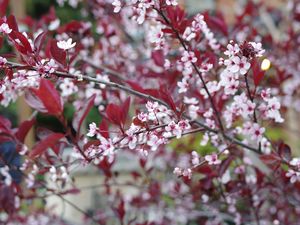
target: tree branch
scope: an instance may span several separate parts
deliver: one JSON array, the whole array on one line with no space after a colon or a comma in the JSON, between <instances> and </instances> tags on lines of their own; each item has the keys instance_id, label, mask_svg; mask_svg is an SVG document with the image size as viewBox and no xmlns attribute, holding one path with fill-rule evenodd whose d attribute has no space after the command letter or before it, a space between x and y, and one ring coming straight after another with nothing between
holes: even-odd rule
<instances>
[{"instance_id":1,"label":"tree branch","mask_svg":"<svg viewBox=\"0 0 300 225\"><path fill-rule=\"evenodd\" d=\"M150 100L158 103L167 107L167 109L171 107L165 102L157 98L147 94L134 90L129 87L113 82L109 82L101 80L91 77L87 75L80 75L82 76L74 75L69 73L58 71L57 71L52 74L58 77L76 79L82 79L86 81L93 82L100 84L103 84L110 88L115 89L122 90L128 93L141 98ZM222 132L222 136L226 139L242 147L257 153L261 154L259 150L244 143ZM193 120L188 116L184 114L183 117L188 120L192 123L202 127L203 128L207 131L217 134L219 133L219 131L211 128L206 125L202 122L198 120ZM38 70L37 68L33 66L29 66L9 61L6 63L12 68L25 68L36 71Z\"/></svg>"}]
</instances>

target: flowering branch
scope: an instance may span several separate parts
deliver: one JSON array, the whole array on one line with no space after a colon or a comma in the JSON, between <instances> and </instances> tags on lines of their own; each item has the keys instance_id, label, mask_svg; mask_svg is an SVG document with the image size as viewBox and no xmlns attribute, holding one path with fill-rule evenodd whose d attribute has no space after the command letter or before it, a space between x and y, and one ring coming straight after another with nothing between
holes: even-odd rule
<instances>
[{"instance_id":1,"label":"flowering branch","mask_svg":"<svg viewBox=\"0 0 300 225\"><path fill-rule=\"evenodd\" d=\"M106 85L111 88L115 88L121 90L138 97L150 100L158 103L167 107L169 107L169 105L163 101L157 98L150 95L145 94L120 84L112 82L109 82L101 80L85 75L81 75L79 76L68 73L56 71L53 74L59 77L66 78L71 78L76 80L81 79L88 81ZM259 153L259 150L245 144L236 139L233 138L226 134L223 134L224 138L236 144L254 152ZM193 121L187 116L183 116L186 118L190 120L191 122L196 124L202 127L208 131L216 134L219 132L215 130L208 127L208 126L197 120ZM27 68L31 70L37 70L37 68L12 62L7 62L8 66L9 64L11 68Z\"/></svg>"},{"instance_id":2,"label":"flowering branch","mask_svg":"<svg viewBox=\"0 0 300 225\"><path fill-rule=\"evenodd\" d=\"M196 64L192 62L191 64L198 75L202 83L206 93L207 94L211 104L211 106L213 109L217 118L221 132L224 133L224 129L219 112L216 108L214 100L209 91L207 87L203 77ZM171 28L175 34L180 43L185 50L185 51L189 51L189 50L184 41L181 37L177 30L176 30L172 24L166 17L163 12L160 9L154 8L164 20Z\"/></svg>"},{"instance_id":3,"label":"flowering branch","mask_svg":"<svg viewBox=\"0 0 300 225\"><path fill-rule=\"evenodd\" d=\"M250 1L240 10L233 25L226 24L221 14L200 13L189 16L176 0L97 0L76 1L65 0L57 2L60 7L67 3L74 8L79 7L85 19L61 23L53 8L38 20L29 17L20 23L28 29L22 30L13 15L4 16L8 0L0 2L0 44L13 46L16 56L7 52L0 56L0 104L6 108L24 94L26 102L34 111L33 115L16 127L5 116L0 116L0 224L33 223L42 224L43 218L49 218L47 223L56 224L49 210L33 210L25 219L22 205L27 204L26 199L34 200L56 195L71 207L85 216L85 223L108 224L226 224L296 224L300 214L296 209L298 202L290 202L297 196L300 180L300 158L293 157L291 148L282 139L283 131L289 123L282 124L288 108L300 111L298 90L300 86L299 75L299 5L296 0L289 4L289 17L282 17L280 9L268 8L268 14L276 13L276 24L283 29L284 40L272 39L260 22L253 22L261 19L257 13L263 4ZM63 196L99 187L105 207L89 213ZM85 186L78 184L75 170L88 166L85 171L95 168L104 183ZM37 139L35 145L30 149L24 142L27 134L34 126ZM280 131L280 137L267 138L274 127ZM40 115L55 122L47 125L40 119ZM129 167L119 169L119 162L124 158L125 164ZM120 182L125 171L128 182ZM129 187L135 190L129 195L126 191ZM181 179L170 176L172 172ZM154 209L155 218L150 217ZM268 52L266 57L264 46Z\"/></svg>"}]
</instances>

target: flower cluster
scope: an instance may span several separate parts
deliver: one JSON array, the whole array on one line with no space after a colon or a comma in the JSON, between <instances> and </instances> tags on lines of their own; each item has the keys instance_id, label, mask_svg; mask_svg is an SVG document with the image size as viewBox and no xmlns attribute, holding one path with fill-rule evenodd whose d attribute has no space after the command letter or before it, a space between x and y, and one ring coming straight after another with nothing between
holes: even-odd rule
<instances>
[{"instance_id":1,"label":"flower cluster","mask_svg":"<svg viewBox=\"0 0 300 225\"><path fill-rule=\"evenodd\" d=\"M40 78L38 73L35 71L18 70L18 71L12 74L12 77L6 77L1 81L1 85L0 94L2 96L0 104L4 106L8 106L11 102L15 102L19 96L23 94L26 89L33 87L31 88L36 88L39 86L39 82Z\"/></svg>"},{"instance_id":2,"label":"flower cluster","mask_svg":"<svg viewBox=\"0 0 300 225\"><path fill-rule=\"evenodd\" d=\"M209 46L214 50L216 50L220 48L220 46L214 36L214 35L208 27L206 22L204 20L204 16L200 14L197 14L192 22L191 26L187 26L183 34L183 38L188 41L190 41L196 37L198 32L202 31L205 37L208 42Z\"/></svg>"},{"instance_id":3,"label":"flower cluster","mask_svg":"<svg viewBox=\"0 0 300 225\"><path fill-rule=\"evenodd\" d=\"M178 140L181 137L183 132L189 129L190 129L190 125L188 121L186 120L182 121L178 121L180 122L176 123L173 121L170 122L165 128L165 132L163 134L164 137L168 138L173 136L174 135Z\"/></svg>"},{"instance_id":4,"label":"flower cluster","mask_svg":"<svg viewBox=\"0 0 300 225\"><path fill-rule=\"evenodd\" d=\"M220 75L220 85L224 87L224 93L227 95L234 95L238 91L240 82L239 80L240 76L246 76L251 66L250 61L255 57L261 57L264 52L261 43L257 43L253 42L245 43L240 46L232 41L227 45L227 49L224 53L228 58L224 60L222 57L220 60L220 65L224 64L226 67Z\"/></svg>"},{"instance_id":5,"label":"flower cluster","mask_svg":"<svg viewBox=\"0 0 300 225\"><path fill-rule=\"evenodd\" d=\"M65 181L67 181L69 178L66 168L63 166L62 165L59 169L59 171L53 166L51 166L50 170L49 168L50 175L50 179L54 182L55 182L59 179Z\"/></svg>"}]
</instances>

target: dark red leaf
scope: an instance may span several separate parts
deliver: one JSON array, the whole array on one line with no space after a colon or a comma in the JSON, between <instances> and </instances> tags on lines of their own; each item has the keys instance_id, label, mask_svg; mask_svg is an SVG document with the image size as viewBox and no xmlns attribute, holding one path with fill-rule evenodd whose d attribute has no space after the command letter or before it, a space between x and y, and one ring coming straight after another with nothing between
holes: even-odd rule
<instances>
[{"instance_id":1,"label":"dark red leaf","mask_svg":"<svg viewBox=\"0 0 300 225\"><path fill-rule=\"evenodd\" d=\"M33 18L28 15L24 17L20 19L19 18L19 22L23 25L23 24L27 26L28 27L33 27L35 26L35 22L36 22Z\"/></svg>"},{"instance_id":2,"label":"dark red leaf","mask_svg":"<svg viewBox=\"0 0 300 225\"><path fill-rule=\"evenodd\" d=\"M165 89L167 88L160 88L160 98L169 105L171 109L175 112L177 112L176 106L173 100L171 95L168 90Z\"/></svg>"},{"instance_id":3,"label":"dark red leaf","mask_svg":"<svg viewBox=\"0 0 300 225\"><path fill-rule=\"evenodd\" d=\"M1 128L10 129L11 127L11 122L6 118L0 115L0 126Z\"/></svg>"},{"instance_id":4,"label":"dark red leaf","mask_svg":"<svg viewBox=\"0 0 300 225\"><path fill-rule=\"evenodd\" d=\"M10 26L8 27L14 31L18 31L18 26L16 20L16 18L12 15L10 15L7 19L7 24Z\"/></svg>"},{"instance_id":5,"label":"dark red leaf","mask_svg":"<svg viewBox=\"0 0 300 225\"><path fill-rule=\"evenodd\" d=\"M70 32L75 33L79 31L79 30L84 28L83 24L81 22L77 21L72 21L67 24L61 29L60 30L60 31L65 32Z\"/></svg>"},{"instance_id":6,"label":"dark red leaf","mask_svg":"<svg viewBox=\"0 0 300 225\"><path fill-rule=\"evenodd\" d=\"M41 49L41 48L44 43L47 33L47 31L43 32L42 32L35 38L34 42L34 46L36 53L39 53Z\"/></svg>"},{"instance_id":7,"label":"dark red leaf","mask_svg":"<svg viewBox=\"0 0 300 225\"><path fill-rule=\"evenodd\" d=\"M101 144L102 143L98 140L92 140L88 142L84 145L83 149L86 150L90 147L93 146L97 146Z\"/></svg>"},{"instance_id":8,"label":"dark red leaf","mask_svg":"<svg viewBox=\"0 0 300 225\"><path fill-rule=\"evenodd\" d=\"M55 40L51 40L50 48L50 52L54 60L55 60L59 63L64 66L66 65L66 52L62 49L58 48L57 43L57 41Z\"/></svg>"},{"instance_id":9,"label":"dark red leaf","mask_svg":"<svg viewBox=\"0 0 300 225\"><path fill-rule=\"evenodd\" d=\"M45 107L48 113L52 115L56 115L57 116L62 114L63 110L63 102L58 92L55 87L51 81L45 79L41 79L39 89L32 89L33 93L39 98Z\"/></svg>"},{"instance_id":10,"label":"dark red leaf","mask_svg":"<svg viewBox=\"0 0 300 225\"><path fill-rule=\"evenodd\" d=\"M281 160L277 155L273 154L268 154L270 155L264 155L260 156L260 159L268 166L272 169L274 169L278 167L278 166L281 162Z\"/></svg>"},{"instance_id":11,"label":"dark red leaf","mask_svg":"<svg viewBox=\"0 0 300 225\"><path fill-rule=\"evenodd\" d=\"M130 86L131 88L135 90L140 92L145 93L145 91L138 83L128 80L127 82Z\"/></svg>"},{"instance_id":12,"label":"dark red leaf","mask_svg":"<svg viewBox=\"0 0 300 225\"><path fill-rule=\"evenodd\" d=\"M160 92L160 90L154 89L145 89L141 87L138 83L130 81L126 81L130 86L133 89L142 93L150 95L154 97L159 98L161 97Z\"/></svg>"},{"instance_id":13,"label":"dark red leaf","mask_svg":"<svg viewBox=\"0 0 300 225\"><path fill-rule=\"evenodd\" d=\"M135 171L131 172L131 174L134 179L135 180L136 180L142 176L138 171Z\"/></svg>"},{"instance_id":14,"label":"dark red leaf","mask_svg":"<svg viewBox=\"0 0 300 225\"><path fill-rule=\"evenodd\" d=\"M29 42L27 38L21 33L17 31L12 31L9 35L9 36L13 42L15 47L16 47L19 52L25 55L26 55L33 52L33 51Z\"/></svg>"},{"instance_id":15,"label":"dark red leaf","mask_svg":"<svg viewBox=\"0 0 300 225\"><path fill-rule=\"evenodd\" d=\"M111 169L114 163L114 160L112 161L109 160L108 157L104 157L98 165L99 168L104 172L105 176L109 178L112 177L112 173Z\"/></svg>"},{"instance_id":16,"label":"dark red leaf","mask_svg":"<svg viewBox=\"0 0 300 225\"><path fill-rule=\"evenodd\" d=\"M0 0L0 15L1 17L5 16L9 1L10 0Z\"/></svg>"},{"instance_id":17,"label":"dark red leaf","mask_svg":"<svg viewBox=\"0 0 300 225\"><path fill-rule=\"evenodd\" d=\"M183 33L187 25L187 21L185 18L186 14L184 10L180 7L179 6L175 7L170 6L166 7L166 9L167 17L174 28L180 32L178 33ZM174 34L173 30L172 33Z\"/></svg>"},{"instance_id":18,"label":"dark red leaf","mask_svg":"<svg viewBox=\"0 0 300 225\"><path fill-rule=\"evenodd\" d=\"M0 40L0 50L2 48L3 44L3 37L1 35Z\"/></svg>"},{"instance_id":19,"label":"dark red leaf","mask_svg":"<svg viewBox=\"0 0 300 225\"><path fill-rule=\"evenodd\" d=\"M128 115L130 104L130 98L129 96L123 104L122 103L121 110L121 116L122 124L124 125L126 121Z\"/></svg>"},{"instance_id":20,"label":"dark red leaf","mask_svg":"<svg viewBox=\"0 0 300 225\"><path fill-rule=\"evenodd\" d=\"M79 136L80 132L80 129L83 122L86 117L91 109L94 105L94 101L96 96L94 95L87 100L85 105L81 108L80 109L79 111L75 113L74 118L72 123L73 127L78 133Z\"/></svg>"},{"instance_id":21,"label":"dark red leaf","mask_svg":"<svg viewBox=\"0 0 300 225\"><path fill-rule=\"evenodd\" d=\"M165 66L164 65L164 58L163 51L161 50L156 50L158 51L153 51L152 54L152 56L151 56L156 65L160 66L161 67Z\"/></svg>"},{"instance_id":22,"label":"dark red leaf","mask_svg":"<svg viewBox=\"0 0 300 225\"><path fill-rule=\"evenodd\" d=\"M114 210L117 216L121 222L122 224L123 222L123 221L125 214L125 204L123 200L122 199L117 208L114 208Z\"/></svg>"},{"instance_id":23,"label":"dark red leaf","mask_svg":"<svg viewBox=\"0 0 300 225\"><path fill-rule=\"evenodd\" d=\"M146 123L142 121L137 117L134 117L134 119L132 121L133 124L137 126L144 127L146 126Z\"/></svg>"},{"instance_id":24,"label":"dark red leaf","mask_svg":"<svg viewBox=\"0 0 300 225\"><path fill-rule=\"evenodd\" d=\"M140 166L144 169L147 162L146 158L140 158L139 161Z\"/></svg>"},{"instance_id":25,"label":"dark red leaf","mask_svg":"<svg viewBox=\"0 0 300 225\"><path fill-rule=\"evenodd\" d=\"M282 142L279 145L278 149L278 153L284 160L289 161L290 161L292 157L291 152L291 151L290 147L286 144Z\"/></svg>"},{"instance_id":26,"label":"dark red leaf","mask_svg":"<svg viewBox=\"0 0 300 225\"><path fill-rule=\"evenodd\" d=\"M260 68L259 63L255 60L253 60L252 64L253 78L255 86L258 86L262 79L263 79L265 72L266 71L262 71Z\"/></svg>"},{"instance_id":27,"label":"dark red leaf","mask_svg":"<svg viewBox=\"0 0 300 225\"><path fill-rule=\"evenodd\" d=\"M4 117L0 115L0 133L11 134L11 122L7 119Z\"/></svg>"},{"instance_id":28,"label":"dark red leaf","mask_svg":"<svg viewBox=\"0 0 300 225\"><path fill-rule=\"evenodd\" d=\"M5 68L5 74L9 79L9 80L13 79L13 70L9 68Z\"/></svg>"},{"instance_id":29,"label":"dark red leaf","mask_svg":"<svg viewBox=\"0 0 300 225\"><path fill-rule=\"evenodd\" d=\"M113 123L117 125L121 126L122 121L121 117L122 111L121 113L121 109L118 105L114 104L109 104L106 109L106 113L109 120Z\"/></svg>"},{"instance_id":30,"label":"dark red leaf","mask_svg":"<svg viewBox=\"0 0 300 225\"><path fill-rule=\"evenodd\" d=\"M102 120L99 126L100 132L101 135L106 138L109 138L108 125L106 121L104 120L106 119L102 119Z\"/></svg>"},{"instance_id":31,"label":"dark red leaf","mask_svg":"<svg viewBox=\"0 0 300 225\"><path fill-rule=\"evenodd\" d=\"M120 106L115 104L109 104L106 109L106 113L109 120L113 123L120 126L122 128L124 125L125 124L129 109L130 103L130 98L127 98L125 102L121 105Z\"/></svg>"},{"instance_id":32,"label":"dark red leaf","mask_svg":"<svg viewBox=\"0 0 300 225\"><path fill-rule=\"evenodd\" d=\"M65 136L64 134L60 133L52 133L44 139L36 144L33 148L29 155L29 157L33 158L37 157L45 152L48 148L52 148L57 142Z\"/></svg>"},{"instance_id":33,"label":"dark red leaf","mask_svg":"<svg viewBox=\"0 0 300 225\"><path fill-rule=\"evenodd\" d=\"M233 156L229 156L227 159L223 160L219 167L219 176L222 177L230 165L230 164L234 158Z\"/></svg>"},{"instance_id":34,"label":"dark red leaf","mask_svg":"<svg viewBox=\"0 0 300 225\"><path fill-rule=\"evenodd\" d=\"M0 134L0 143L9 142L13 142L14 140L15 139L11 136L7 136L3 135Z\"/></svg>"},{"instance_id":35,"label":"dark red leaf","mask_svg":"<svg viewBox=\"0 0 300 225\"><path fill-rule=\"evenodd\" d=\"M48 58L52 58L53 57L51 53L51 44L52 40L48 39L46 42L45 49L44 47L45 56Z\"/></svg>"},{"instance_id":36,"label":"dark red leaf","mask_svg":"<svg viewBox=\"0 0 300 225\"><path fill-rule=\"evenodd\" d=\"M15 196L14 189L9 186L4 185L0 185L0 210L4 210L5 212L9 214L13 214L15 210Z\"/></svg>"},{"instance_id":37,"label":"dark red leaf","mask_svg":"<svg viewBox=\"0 0 300 225\"><path fill-rule=\"evenodd\" d=\"M82 191L81 190L77 188L73 188L71 189L70 189L66 191L65 191L61 194L78 194Z\"/></svg>"},{"instance_id":38,"label":"dark red leaf","mask_svg":"<svg viewBox=\"0 0 300 225\"><path fill-rule=\"evenodd\" d=\"M207 23L210 27L215 28L219 30L226 36L228 35L228 28L226 22L222 13L217 11L215 16L210 16L208 12L205 12L204 14L204 18Z\"/></svg>"},{"instance_id":39,"label":"dark red leaf","mask_svg":"<svg viewBox=\"0 0 300 225\"><path fill-rule=\"evenodd\" d=\"M30 119L32 120L27 120L22 123L19 127L16 133L16 135L15 135L18 140L23 143L26 137L26 136L30 130L33 126L35 122L35 119Z\"/></svg>"},{"instance_id":40,"label":"dark red leaf","mask_svg":"<svg viewBox=\"0 0 300 225\"><path fill-rule=\"evenodd\" d=\"M209 175L213 174L214 171L212 170L210 166L206 165L202 165L202 166L197 167L197 170L195 170L199 173Z\"/></svg>"}]
</instances>

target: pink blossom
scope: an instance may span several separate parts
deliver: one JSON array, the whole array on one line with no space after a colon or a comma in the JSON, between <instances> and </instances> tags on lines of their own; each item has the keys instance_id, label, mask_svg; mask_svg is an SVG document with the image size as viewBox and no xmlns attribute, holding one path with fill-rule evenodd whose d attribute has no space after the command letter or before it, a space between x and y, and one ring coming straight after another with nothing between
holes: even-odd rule
<instances>
[{"instance_id":1,"label":"pink blossom","mask_svg":"<svg viewBox=\"0 0 300 225\"><path fill-rule=\"evenodd\" d=\"M183 34L183 38L188 41L190 41L196 37L196 33L193 31L191 27L187 27L184 32Z\"/></svg>"},{"instance_id":2,"label":"pink blossom","mask_svg":"<svg viewBox=\"0 0 300 225\"><path fill-rule=\"evenodd\" d=\"M298 169L300 170L300 158L294 158L289 162L290 164L290 165L294 166Z\"/></svg>"},{"instance_id":3,"label":"pink blossom","mask_svg":"<svg viewBox=\"0 0 300 225\"><path fill-rule=\"evenodd\" d=\"M217 165L221 163L221 160L218 159L218 155L214 153L210 155L207 155L204 157L206 161L207 161L209 165Z\"/></svg>"},{"instance_id":4,"label":"pink blossom","mask_svg":"<svg viewBox=\"0 0 300 225\"><path fill-rule=\"evenodd\" d=\"M181 176L182 174L182 169L178 167L175 167L173 171L173 173L177 176Z\"/></svg>"},{"instance_id":5,"label":"pink blossom","mask_svg":"<svg viewBox=\"0 0 300 225\"><path fill-rule=\"evenodd\" d=\"M181 56L181 61L185 63L193 63L197 62L197 58L195 57L195 53L191 51L187 52L189 51L184 51L182 58Z\"/></svg>"},{"instance_id":6,"label":"pink blossom","mask_svg":"<svg viewBox=\"0 0 300 225\"><path fill-rule=\"evenodd\" d=\"M250 43L253 47L256 53L256 57L259 57L264 56L262 55L266 52L265 51L262 47L262 44L260 43L253 42L249 42L249 45Z\"/></svg>"},{"instance_id":7,"label":"pink blossom","mask_svg":"<svg viewBox=\"0 0 300 225\"><path fill-rule=\"evenodd\" d=\"M189 86L188 82L186 78L183 78L182 81L177 82L177 86L179 87L178 91L179 93L183 93L187 92L187 91L189 87Z\"/></svg>"},{"instance_id":8,"label":"pink blossom","mask_svg":"<svg viewBox=\"0 0 300 225\"><path fill-rule=\"evenodd\" d=\"M65 97L67 97L77 92L78 91L78 87L75 85L73 81L67 78L65 79L64 79L62 83L59 85L59 89L60 88L62 92L62 96Z\"/></svg>"},{"instance_id":9,"label":"pink blossom","mask_svg":"<svg viewBox=\"0 0 300 225\"><path fill-rule=\"evenodd\" d=\"M154 132L150 132L149 136L148 134L149 139L147 141L147 145L150 146L152 151L156 151L159 146L166 143L166 140L162 137L157 136Z\"/></svg>"},{"instance_id":10,"label":"pink blossom","mask_svg":"<svg viewBox=\"0 0 300 225\"><path fill-rule=\"evenodd\" d=\"M187 179L191 179L192 175L192 170L189 168L185 169L184 169L182 173L183 176L189 178Z\"/></svg>"},{"instance_id":11,"label":"pink blossom","mask_svg":"<svg viewBox=\"0 0 300 225\"><path fill-rule=\"evenodd\" d=\"M3 57L0 56L0 68L4 67L7 62L7 59Z\"/></svg>"},{"instance_id":12,"label":"pink blossom","mask_svg":"<svg viewBox=\"0 0 300 225\"><path fill-rule=\"evenodd\" d=\"M263 137L264 131L265 133L265 129L264 127L260 127L259 124L255 123L254 123L250 131L252 136L251 138L252 140L256 140L257 142L261 141L261 140Z\"/></svg>"},{"instance_id":13,"label":"pink blossom","mask_svg":"<svg viewBox=\"0 0 300 225\"><path fill-rule=\"evenodd\" d=\"M286 177L290 178L290 181L293 185L293 183L300 182L300 172L292 170L293 169L289 169L287 173L286 172Z\"/></svg>"},{"instance_id":14,"label":"pink blossom","mask_svg":"<svg viewBox=\"0 0 300 225\"><path fill-rule=\"evenodd\" d=\"M160 49L164 44L164 32L163 34L162 29L165 27L159 24L155 26L151 26L149 32L149 41L152 43L156 44L156 49Z\"/></svg>"},{"instance_id":15,"label":"pink blossom","mask_svg":"<svg viewBox=\"0 0 300 225\"><path fill-rule=\"evenodd\" d=\"M99 145L100 155L101 156L107 156L111 158L113 157L115 153L114 150L115 152L115 147L111 139L109 138L107 139L100 135L99 136L98 134L97 139L99 139L101 144Z\"/></svg>"},{"instance_id":16,"label":"pink blossom","mask_svg":"<svg viewBox=\"0 0 300 225\"><path fill-rule=\"evenodd\" d=\"M197 152L196 151L192 151L191 155L192 157L192 164L194 165L198 165L200 162L199 156Z\"/></svg>"},{"instance_id":17,"label":"pink blossom","mask_svg":"<svg viewBox=\"0 0 300 225\"><path fill-rule=\"evenodd\" d=\"M183 132L191 128L187 120L182 120L177 123L177 124L173 121L170 122L165 128L164 138L165 137L172 137L170 136L175 135L177 139L181 137Z\"/></svg>"},{"instance_id":18,"label":"pink blossom","mask_svg":"<svg viewBox=\"0 0 300 225\"><path fill-rule=\"evenodd\" d=\"M233 73L237 73L238 71L241 75L245 75L248 71L251 65L247 60L247 58L243 56L241 59L239 56L234 56L233 58L226 63L226 61L224 63L228 65L228 69Z\"/></svg>"},{"instance_id":19,"label":"pink blossom","mask_svg":"<svg viewBox=\"0 0 300 225\"><path fill-rule=\"evenodd\" d=\"M189 178L187 179L191 179L192 175L192 170L189 168L184 168L184 169L177 167L175 167L173 171L174 174L179 177L179 176L183 176Z\"/></svg>"},{"instance_id":20,"label":"pink blossom","mask_svg":"<svg viewBox=\"0 0 300 225\"><path fill-rule=\"evenodd\" d=\"M220 48L220 46L214 36L214 35L208 27L206 22L204 20L204 16L200 14L198 14L194 17L194 21L192 23L193 28L196 30L201 30L204 34L205 37L208 42L209 46L214 50L216 50Z\"/></svg>"},{"instance_id":21,"label":"pink blossom","mask_svg":"<svg viewBox=\"0 0 300 225\"><path fill-rule=\"evenodd\" d=\"M240 49L238 45L231 42L229 42L231 43L227 45L227 50L223 53L229 57L233 57L237 55L236 54L240 51Z\"/></svg>"},{"instance_id":22,"label":"pink blossom","mask_svg":"<svg viewBox=\"0 0 300 225\"><path fill-rule=\"evenodd\" d=\"M128 134L128 136L127 136L121 141L121 145L128 145L129 149L131 149L132 150L136 148L138 140L136 136L137 135L132 134Z\"/></svg>"}]
</instances>

